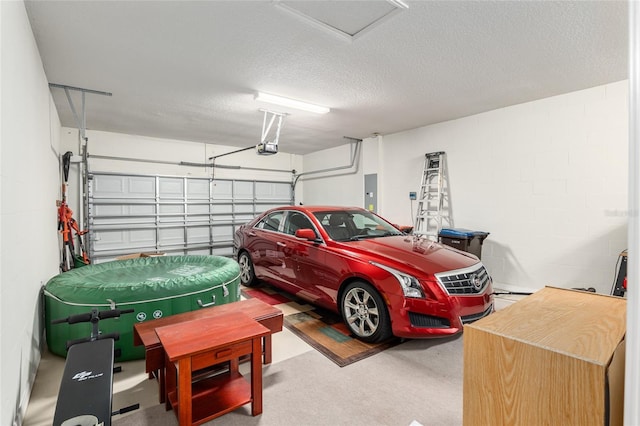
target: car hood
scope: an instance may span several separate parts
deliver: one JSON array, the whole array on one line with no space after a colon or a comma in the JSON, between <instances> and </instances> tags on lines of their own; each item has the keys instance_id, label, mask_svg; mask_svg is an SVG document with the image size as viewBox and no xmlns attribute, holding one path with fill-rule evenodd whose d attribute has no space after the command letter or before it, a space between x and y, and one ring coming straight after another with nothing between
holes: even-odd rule
<instances>
[{"instance_id":1,"label":"car hood","mask_svg":"<svg viewBox=\"0 0 640 426\"><path fill-rule=\"evenodd\" d=\"M358 258L376 261L391 267L400 268L404 271L419 275L425 274L433 274L468 267L478 263L478 258L471 254L460 251L445 245L434 242L428 239L404 235L406 236L393 236L364 239L357 241L341 242L336 244Z\"/></svg>"}]
</instances>

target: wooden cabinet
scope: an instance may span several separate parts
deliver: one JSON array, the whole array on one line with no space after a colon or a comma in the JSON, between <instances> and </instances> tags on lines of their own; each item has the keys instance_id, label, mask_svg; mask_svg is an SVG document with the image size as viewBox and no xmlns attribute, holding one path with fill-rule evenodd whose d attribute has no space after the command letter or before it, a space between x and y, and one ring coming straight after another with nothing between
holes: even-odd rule
<instances>
[{"instance_id":1,"label":"wooden cabinet","mask_svg":"<svg viewBox=\"0 0 640 426\"><path fill-rule=\"evenodd\" d=\"M242 313L232 312L211 318L203 318L158 328L156 332L166 355L166 384L169 404L176 412L180 425L197 425L222 415L248 403L252 403L252 416L262 413L262 375L261 362L262 346L261 339L270 333L269 329ZM212 377L193 382L193 375L199 370L226 362L230 363L229 371ZM238 371L238 358L249 354L251 358L251 378L248 382Z\"/></svg>"},{"instance_id":2,"label":"wooden cabinet","mask_svg":"<svg viewBox=\"0 0 640 426\"><path fill-rule=\"evenodd\" d=\"M621 425L623 412L625 355L626 299L586 292L547 287L506 308L465 327L464 332L463 422L464 426L493 424L508 425Z\"/></svg>"}]
</instances>

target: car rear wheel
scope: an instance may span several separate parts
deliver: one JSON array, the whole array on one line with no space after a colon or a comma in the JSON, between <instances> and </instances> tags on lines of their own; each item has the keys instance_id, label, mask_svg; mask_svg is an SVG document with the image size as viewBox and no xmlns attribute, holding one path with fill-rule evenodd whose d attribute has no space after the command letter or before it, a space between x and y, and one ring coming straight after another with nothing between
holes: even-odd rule
<instances>
[{"instance_id":1,"label":"car rear wheel","mask_svg":"<svg viewBox=\"0 0 640 426\"><path fill-rule=\"evenodd\" d=\"M257 280L255 277L253 265L250 257L247 252L242 252L239 256L238 261L240 268L240 276L241 284L245 286L252 286L256 284Z\"/></svg>"},{"instance_id":2,"label":"car rear wheel","mask_svg":"<svg viewBox=\"0 0 640 426\"><path fill-rule=\"evenodd\" d=\"M382 298L374 287L365 282L358 281L348 284L344 291L340 306L342 315L345 322L350 331L359 339L366 342L377 342L385 340L392 335L389 316L386 306Z\"/></svg>"}]
</instances>

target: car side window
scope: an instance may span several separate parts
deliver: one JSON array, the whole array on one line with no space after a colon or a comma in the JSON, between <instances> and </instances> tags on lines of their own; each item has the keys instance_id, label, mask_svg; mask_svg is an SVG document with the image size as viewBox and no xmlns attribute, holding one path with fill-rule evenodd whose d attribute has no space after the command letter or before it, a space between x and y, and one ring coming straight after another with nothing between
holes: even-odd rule
<instances>
[{"instance_id":1,"label":"car side window","mask_svg":"<svg viewBox=\"0 0 640 426\"><path fill-rule=\"evenodd\" d=\"M295 235L295 232L299 229L314 229L314 228L310 220L303 214L299 212L290 212L287 217L285 221L284 232L291 235Z\"/></svg>"},{"instance_id":2,"label":"car side window","mask_svg":"<svg viewBox=\"0 0 640 426\"><path fill-rule=\"evenodd\" d=\"M278 232L280 224L282 220L283 212L278 210L278 212L274 212L266 216L259 222L254 226L257 228Z\"/></svg>"}]
</instances>

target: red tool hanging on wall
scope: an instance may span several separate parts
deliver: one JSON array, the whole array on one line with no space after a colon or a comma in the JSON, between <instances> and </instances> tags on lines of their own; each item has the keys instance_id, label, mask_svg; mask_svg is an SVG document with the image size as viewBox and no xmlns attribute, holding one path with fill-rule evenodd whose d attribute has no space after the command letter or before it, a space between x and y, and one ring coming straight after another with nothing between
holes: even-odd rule
<instances>
[{"instance_id":1,"label":"red tool hanging on wall","mask_svg":"<svg viewBox=\"0 0 640 426\"><path fill-rule=\"evenodd\" d=\"M62 254L60 267L62 272L72 269L76 266L76 260L85 265L91 263L85 250L82 238L88 231L86 230L80 230L76 221L73 217L73 212L66 203L66 191L72 152L69 151L64 154L62 158L64 181L62 185L62 200L57 201L58 213L58 229L62 236ZM76 234L80 251L80 257L76 256L73 238L73 231Z\"/></svg>"}]
</instances>

